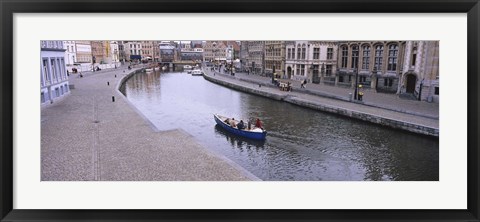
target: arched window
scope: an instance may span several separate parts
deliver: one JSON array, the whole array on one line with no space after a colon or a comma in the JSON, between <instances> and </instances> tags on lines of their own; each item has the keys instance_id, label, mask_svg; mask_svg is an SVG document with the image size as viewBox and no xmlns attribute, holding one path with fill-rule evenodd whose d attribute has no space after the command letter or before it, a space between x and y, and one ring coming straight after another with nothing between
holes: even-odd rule
<instances>
[{"instance_id":1,"label":"arched window","mask_svg":"<svg viewBox=\"0 0 480 222\"><path fill-rule=\"evenodd\" d=\"M362 61L362 69L364 69L368 70L369 68L370 52L370 46L368 45L363 45L362 48L362 54L363 52Z\"/></svg>"},{"instance_id":2,"label":"arched window","mask_svg":"<svg viewBox=\"0 0 480 222\"><path fill-rule=\"evenodd\" d=\"M383 61L383 45L378 45L376 46L375 47L375 61L374 68L379 71L381 70L381 68Z\"/></svg>"},{"instance_id":3,"label":"arched window","mask_svg":"<svg viewBox=\"0 0 480 222\"><path fill-rule=\"evenodd\" d=\"M305 59L306 57L306 47L304 43L302 46L302 59Z\"/></svg>"},{"instance_id":4,"label":"arched window","mask_svg":"<svg viewBox=\"0 0 480 222\"><path fill-rule=\"evenodd\" d=\"M359 47L357 45L353 45L352 48L352 59L351 68L356 68L358 67L359 51Z\"/></svg>"},{"instance_id":5,"label":"arched window","mask_svg":"<svg viewBox=\"0 0 480 222\"><path fill-rule=\"evenodd\" d=\"M416 62L417 54L417 49L415 46L412 51L411 64L412 67L415 66Z\"/></svg>"},{"instance_id":6,"label":"arched window","mask_svg":"<svg viewBox=\"0 0 480 222\"><path fill-rule=\"evenodd\" d=\"M342 54L341 67L343 68L347 68L348 54L348 50L347 46L342 46Z\"/></svg>"},{"instance_id":7,"label":"arched window","mask_svg":"<svg viewBox=\"0 0 480 222\"><path fill-rule=\"evenodd\" d=\"M302 49L300 44L298 44L297 47L297 59L301 59L301 57Z\"/></svg>"},{"instance_id":8,"label":"arched window","mask_svg":"<svg viewBox=\"0 0 480 222\"><path fill-rule=\"evenodd\" d=\"M387 70L390 71L396 71L397 66L398 54L398 46L397 44L393 44L389 46L388 61L388 65Z\"/></svg>"}]
</instances>

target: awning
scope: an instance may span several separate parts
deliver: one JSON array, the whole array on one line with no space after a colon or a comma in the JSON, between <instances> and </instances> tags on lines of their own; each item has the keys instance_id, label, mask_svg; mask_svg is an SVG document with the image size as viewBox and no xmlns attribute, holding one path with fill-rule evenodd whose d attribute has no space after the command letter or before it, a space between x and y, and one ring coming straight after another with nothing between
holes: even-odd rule
<instances>
[{"instance_id":1,"label":"awning","mask_svg":"<svg viewBox=\"0 0 480 222\"><path fill-rule=\"evenodd\" d=\"M141 60L141 55L130 55L130 59L136 59Z\"/></svg>"}]
</instances>

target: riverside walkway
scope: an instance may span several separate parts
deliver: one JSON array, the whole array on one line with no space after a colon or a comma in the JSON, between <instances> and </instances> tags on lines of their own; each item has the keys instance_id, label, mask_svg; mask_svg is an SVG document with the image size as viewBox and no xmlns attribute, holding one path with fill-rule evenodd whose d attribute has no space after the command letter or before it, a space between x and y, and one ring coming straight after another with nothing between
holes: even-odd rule
<instances>
[{"instance_id":1,"label":"riverside walkway","mask_svg":"<svg viewBox=\"0 0 480 222\"><path fill-rule=\"evenodd\" d=\"M439 137L438 104L434 104L418 101L404 100L397 98L393 95L369 92L364 93L366 98L370 97L367 104L348 101L348 89L342 89L321 90L312 87L324 87L324 85L318 86L311 86L317 84L307 84L308 91L305 89L300 89L300 84L292 81L294 89L292 92L281 91L271 83L271 78L264 77L240 73L233 76L205 69L205 78L210 81L243 91L284 101L294 104L358 119L377 124L383 125L416 133ZM332 92L333 90L337 90L337 92Z\"/></svg>"},{"instance_id":2,"label":"riverside walkway","mask_svg":"<svg viewBox=\"0 0 480 222\"><path fill-rule=\"evenodd\" d=\"M75 87L71 90L71 94L62 100L42 108L41 115L41 181L230 181L259 180L256 177L226 158L211 152L197 142L192 136L181 130L164 131L160 132L154 129L153 125L139 113L117 89L120 80L129 73L139 71L139 69L127 70L124 66L117 69L83 73L83 79L77 74L70 75L69 84ZM112 103L112 96L116 98Z\"/></svg>"}]
</instances>

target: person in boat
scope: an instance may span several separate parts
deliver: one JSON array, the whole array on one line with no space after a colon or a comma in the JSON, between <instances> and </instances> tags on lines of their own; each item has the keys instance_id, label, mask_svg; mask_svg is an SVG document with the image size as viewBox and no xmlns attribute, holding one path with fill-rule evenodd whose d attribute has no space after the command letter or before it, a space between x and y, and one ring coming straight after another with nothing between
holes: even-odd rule
<instances>
[{"instance_id":1,"label":"person in boat","mask_svg":"<svg viewBox=\"0 0 480 222\"><path fill-rule=\"evenodd\" d=\"M230 119L228 118L226 118L224 122L227 124L230 124Z\"/></svg>"},{"instance_id":2,"label":"person in boat","mask_svg":"<svg viewBox=\"0 0 480 222\"><path fill-rule=\"evenodd\" d=\"M230 126L232 127L236 127L235 119L233 117L229 122Z\"/></svg>"},{"instance_id":3,"label":"person in boat","mask_svg":"<svg viewBox=\"0 0 480 222\"><path fill-rule=\"evenodd\" d=\"M250 120L247 122L247 130L251 130L252 128L252 124Z\"/></svg>"},{"instance_id":4,"label":"person in boat","mask_svg":"<svg viewBox=\"0 0 480 222\"><path fill-rule=\"evenodd\" d=\"M237 126L238 129L243 130L245 129L245 125L242 119Z\"/></svg>"},{"instance_id":5,"label":"person in boat","mask_svg":"<svg viewBox=\"0 0 480 222\"><path fill-rule=\"evenodd\" d=\"M256 120L255 127L263 129L263 127L262 123L258 117Z\"/></svg>"}]
</instances>

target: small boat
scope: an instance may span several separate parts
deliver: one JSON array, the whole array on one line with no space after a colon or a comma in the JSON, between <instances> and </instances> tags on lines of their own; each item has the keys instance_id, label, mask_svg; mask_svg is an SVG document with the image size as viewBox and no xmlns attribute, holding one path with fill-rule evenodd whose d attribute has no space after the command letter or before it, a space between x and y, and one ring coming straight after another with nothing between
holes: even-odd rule
<instances>
[{"instance_id":1,"label":"small boat","mask_svg":"<svg viewBox=\"0 0 480 222\"><path fill-rule=\"evenodd\" d=\"M185 70L190 69L192 69L192 66L188 65L184 65L183 67Z\"/></svg>"},{"instance_id":2,"label":"small boat","mask_svg":"<svg viewBox=\"0 0 480 222\"><path fill-rule=\"evenodd\" d=\"M191 74L192 72L192 70L187 70L187 74Z\"/></svg>"},{"instance_id":3,"label":"small boat","mask_svg":"<svg viewBox=\"0 0 480 222\"><path fill-rule=\"evenodd\" d=\"M252 139L263 140L265 139L267 132L267 131L260 128L258 128L254 127L254 128L250 130L245 130L247 129L242 130L233 127L226 123L225 124L225 120L228 118L217 114L214 114L214 118L217 124L229 132L239 136L241 136ZM238 121L235 122L238 123Z\"/></svg>"},{"instance_id":4,"label":"small boat","mask_svg":"<svg viewBox=\"0 0 480 222\"><path fill-rule=\"evenodd\" d=\"M146 68L145 71L147 72L151 72L155 70L152 68Z\"/></svg>"},{"instance_id":5,"label":"small boat","mask_svg":"<svg viewBox=\"0 0 480 222\"><path fill-rule=\"evenodd\" d=\"M201 70L197 69L196 69L191 72L192 76L202 76L203 74L203 72Z\"/></svg>"}]
</instances>

